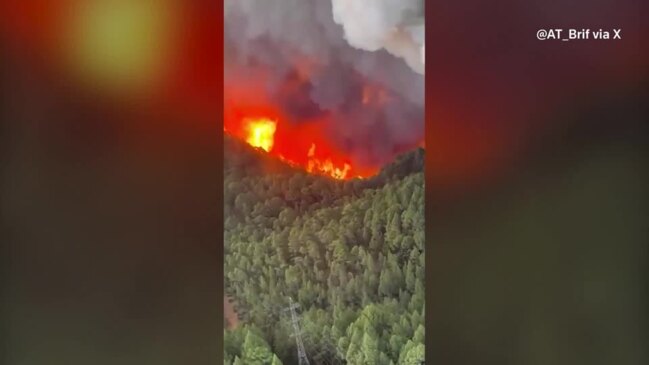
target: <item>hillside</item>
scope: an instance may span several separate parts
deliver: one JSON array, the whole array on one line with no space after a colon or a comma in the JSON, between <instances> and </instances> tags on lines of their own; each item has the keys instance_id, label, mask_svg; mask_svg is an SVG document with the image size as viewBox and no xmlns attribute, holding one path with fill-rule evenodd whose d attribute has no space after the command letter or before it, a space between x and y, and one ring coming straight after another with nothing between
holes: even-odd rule
<instances>
[{"instance_id":1,"label":"hillside","mask_svg":"<svg viewBox=\"0 0 649 365\"><path fill-rule=\"evenodd\" d=\"M340 363L361 364L419 364L423 356L424 330L424 201L423 150L419 149L401 156L371 179L340 181L299 171L237 141L225 139L225 269L227 295L234 300L242 325L233 330L225 329L225 364L297 364L296 347L290 320L283 308L288 307L289 296L300 305L301 327L305 349L314 365L334 360Z\"/></svg>"}]
</instances>

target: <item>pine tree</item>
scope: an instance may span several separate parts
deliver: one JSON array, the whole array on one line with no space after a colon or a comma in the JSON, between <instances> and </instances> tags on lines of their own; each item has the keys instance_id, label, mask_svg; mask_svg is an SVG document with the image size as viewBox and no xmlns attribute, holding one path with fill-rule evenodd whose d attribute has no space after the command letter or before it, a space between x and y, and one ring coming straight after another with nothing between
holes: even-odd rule
<instances>
[{"instance_id":1,"label":"pine tree","mask_svg":"<svg viewBox=\"0 0 649 365\"><path fill-rule=\"evenodd\" d=\"M241 326L235 330L226 330L224 343L227 360L234 364L276 364L295 360L295 344L290 335L293 331L268 304L282 302L288 296L298 299L302 307L301 329L313 340L334 342L342 354L347 354L347 364L398 364L399 360L416 361L419 350L412 350L423 340L424 270L424 188L423 173L402 164L417 163L417 158L405 159L386 169L386 173L371 179L340 182L291 170L269 175L256 161L264 154L255 153L241 159L238 153L227 155L225 174L225 281L227 294L236 299L238 313L243 323L254 324L257 329Z\"/></svg>"},{"instance_id":2,"label":"pine tree","mask_svg":"<svg viewBox=\"0 0 649 365\"><path fill-rule=\"evenodd\" d=\"M245 364L250 365L264 365L269 364L274 356L265 340L250 330L246 335L246 337L242 347L242 359Z\"/></svg>"},{"instance_id":3,"label":"pine tree","mask_svg":"<svg viewBox=\"0 0 649 365\"><path fill-rule=\"evenodd\" d=\"M425 363L425 348L424 344L418 343L420 344L414 344L413 342L409 342L409 344L404 347L404 351L403 356L399 361L399 365L420 365Z\"/></svg>"}]
</instances>

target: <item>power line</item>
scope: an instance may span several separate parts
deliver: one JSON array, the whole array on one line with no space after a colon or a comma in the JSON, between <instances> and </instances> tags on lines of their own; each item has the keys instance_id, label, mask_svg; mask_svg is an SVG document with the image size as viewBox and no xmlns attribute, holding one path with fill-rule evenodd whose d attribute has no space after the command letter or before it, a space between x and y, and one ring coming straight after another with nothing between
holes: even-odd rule
<instances>
[{"instance_id":1,"label":"power line","mask_svg":"<svg viewBox=\"0 0 649 365\"><path fill-rule=\"evenodd\" d=\"M298 360L299 365L310 365L304 346L301 335L301 331L299 325L299 318L297 314L296 309L300 307L300 304L294 303L291 297L289 297L289 307L284 309L290 311L291 317L291 321L294 331L293 335L294 335L296 341Z\"/></svg>"}]
</instances>

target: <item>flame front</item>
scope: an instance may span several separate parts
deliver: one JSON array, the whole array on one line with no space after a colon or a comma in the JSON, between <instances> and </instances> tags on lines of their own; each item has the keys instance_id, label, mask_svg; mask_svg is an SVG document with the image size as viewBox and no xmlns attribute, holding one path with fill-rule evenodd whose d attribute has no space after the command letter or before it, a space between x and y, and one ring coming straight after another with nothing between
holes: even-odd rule
<instances>
[{"instance_id":1,"label":"flame front","mask_svg":"<svg viewBox=\"0 0 649 365\"><path fill-rule=\"evenodd\" d=\"M223 126L226 133L244 140L251 146L262 149L292 166L301 168L312 174L324 175L340 180L367 176L352 168L352 164L342 156L332 153L330 146L310 141L306 145L290 129L278 131L278 122L275 118L267 117L246 117L239 119L240 128ZM315 135L310 133L304 133L300 136L310 139ZM316 144L319 148L316 155ZM290 136L288 140L286 135Z\"/></svg>"},{"instance_id":2,"label":"flame front","mask_svg":"<svg viewBox=\"0 0 649 365\"><path fill-rule=\"evenodd\" d=\"M315 153L316 145L312 144L309 150L308 154L308 158L307 172L312 173L319 173L327 175L337 179L344 179L348 178L349 173L351 169L351 165L347 163L343 163L342 167L336 167L331 159L320 160L314 157Z\"/></svg>"},{"instance_id":3,"label":"flame front","mask_svg":"<svg viewBox=\"0 0 649 365\"><path fill-rule=\"evenodd\" d=\"M276 129L276 122L267 118L261 118L257 119L248 119L243 122L246 123L246 127L248 135L246 140L251 146L263 149L268 152L273 148L274 142L274 136Z\"/></svg>"}]
</instances>

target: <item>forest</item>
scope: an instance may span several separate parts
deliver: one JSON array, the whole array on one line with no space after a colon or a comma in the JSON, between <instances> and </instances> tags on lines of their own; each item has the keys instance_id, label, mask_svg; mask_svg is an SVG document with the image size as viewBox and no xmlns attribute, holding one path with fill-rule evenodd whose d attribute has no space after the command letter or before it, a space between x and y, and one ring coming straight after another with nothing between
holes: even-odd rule
<instances>
[{"instance_id":1,"label":"forest","mask_svg":"<svg viewBox=\"0 0 649 365\"><path fill-rule=\"evenodd\" d=\"M424 364L424 150L420 148L399 156L372 178L341 180L310 174L287 165L242 142L225 137L224 193L224 269L226 296L233 301L239 318L238 325L232 327L226 319L224 338L224 364L260 365L265 364L299 364L293 318L287 309L292 300L297 306L299 336L311 364L410 365Z\"/></svg>"}]
</instances>

